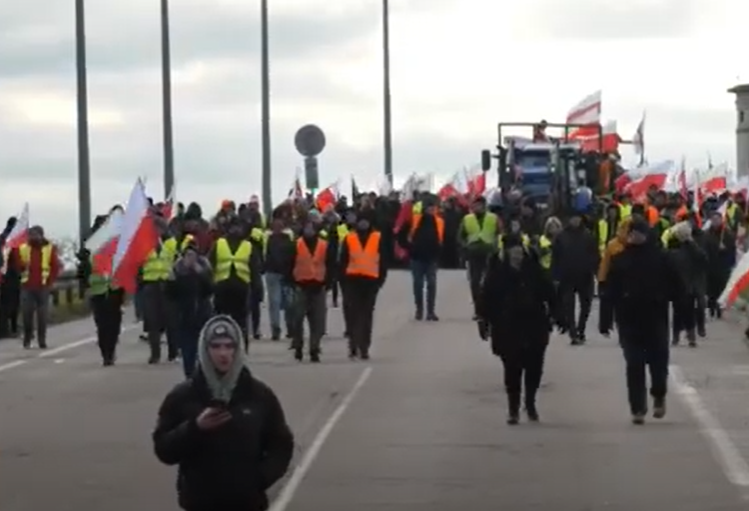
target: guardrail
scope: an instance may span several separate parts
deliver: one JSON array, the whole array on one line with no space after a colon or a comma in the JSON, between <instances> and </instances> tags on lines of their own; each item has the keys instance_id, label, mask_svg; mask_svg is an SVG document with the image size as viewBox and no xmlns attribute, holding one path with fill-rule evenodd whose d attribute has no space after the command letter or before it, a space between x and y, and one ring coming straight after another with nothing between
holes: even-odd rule
<instances>
[{"instance_id":1,"label":"guardrail","mask_svg":"<svg viewBox=\"0 0 749 511\"><path fill-rule=\"evenodd\" d=\"M48 319L51 324L58 324L87 316L90 312L90 309L85 288L77 277L75 270L69 270L62 273L59 277L50 291L50 302L49 315ZM22 321L19 306L18 315L19 324Z\"/></svg>"},{"instance_id":2,"label":"guardrail","mask_svg":"<svg viewBox=\"0 0 749 511\"><path fill-rule=\"evenodd\" d=\"M72 305L85 304L86 293L81 281L77 277L77 272L74 270L66 270L60 274L50 293L50 304L52 308L68 307Z\"/></svg>"}]
</instances>

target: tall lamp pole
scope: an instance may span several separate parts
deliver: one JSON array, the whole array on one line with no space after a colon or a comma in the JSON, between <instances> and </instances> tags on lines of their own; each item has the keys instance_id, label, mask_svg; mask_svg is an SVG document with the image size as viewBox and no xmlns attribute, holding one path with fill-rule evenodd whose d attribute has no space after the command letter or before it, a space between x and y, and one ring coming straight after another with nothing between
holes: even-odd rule
<instances>
[{"instance_id":1,"label":"tall lamp pole","mask_svg":"<svg viewBox=\"0 0 749 511\"><path fill-rule=\"evenodd\" d=\"M172 102L170 34L169 5L169 0L161 0L161 50L162 72L163 146L163 158L164 162L163 175L164 193L166 198L172 193L175 181L173 135L173 125Z\"/></svg>"},{"instance_id":2,"label":"tall lamp pole","mask_svg":"<svg viewBox=\"0 0 749 511\"><path fill-rule=\"evenodd\" d=\"M78 161L78 189L79 211L79 240L82 245L89 234L91 223L91 194L90 171L89 138L87 92L86 39L84 0L75 0L75 46L77 90L77 129Z\"/></svg>"},{"instance_id":3,"label":"tall lamp pole","mask_svg":"<svg viewBox=\"0 0 749 511\"><path fill-rule=\"evenodd\" d=\"M261 102L262 118L261 122L262 144L262 199L266 218L270 217L272 209L272 186L271 151L270 112L270 84L269 55L269 32L268 9L268 0L261 0L260 4L261 10L261 93L262 97Z\"/></svg>"},{"instance_id":4,"label":"tall lamp pole","mask_svg":"<svg viewBox=\"0 0 749 511\"><path fill-rule=\"evenodd\" d=\"M384 172L391 186L393 182L392 153L392 122L391 103L390 80L390 57L389 24L389 0L382 0L382 14L383 18L382 22L383 26L382 32L383 40L383 115L384 153Z\"/></svg>"}]
</instances>

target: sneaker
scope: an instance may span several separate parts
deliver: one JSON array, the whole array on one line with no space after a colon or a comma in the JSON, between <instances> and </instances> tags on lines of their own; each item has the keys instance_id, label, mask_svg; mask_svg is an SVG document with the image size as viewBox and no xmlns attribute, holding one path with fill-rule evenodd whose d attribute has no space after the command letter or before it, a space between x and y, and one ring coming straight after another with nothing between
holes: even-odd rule
<instances>
[{"instance_id":1,"label":"sneaker","mask_svg":"<svg viewBox=\"0 0 749 511\"><path fill-rule=\"evenodd\" d=\"M632 415L632 423L636 425L643 425L645 422L645 414L643 413L637 413Z\"/></svg>"},{"instance_id":2,"label":"sneaker","mask_svg":"<svg viewBox=\"0 0 749 511\"><path fill-rule=\"evenodd\" d=\"M654 398L653 403L653 417L657 419L661 419L665 417L666 413L666 402L665 397L661 397L657 398Z\"/></svg>"}]
</instances>

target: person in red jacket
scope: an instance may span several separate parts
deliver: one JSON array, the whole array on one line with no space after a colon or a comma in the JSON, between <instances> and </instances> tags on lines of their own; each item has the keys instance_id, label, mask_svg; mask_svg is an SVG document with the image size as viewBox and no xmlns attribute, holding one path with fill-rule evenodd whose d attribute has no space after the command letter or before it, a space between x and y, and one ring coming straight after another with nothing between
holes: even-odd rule
<instances>
[{"instance_id":1,"label":"person in red jacket","mask_svg":"<svg viewBox=\"0 0 749 511\"><path fill-rule=\"evenodd\" d=\"M46 348L47 321L51 290L60 273L61 267L56 247L45 238L43 229L39 226L32 226L28 232L28 241L15 249L12 259L15 263L21 276L21 310L23 321L23 346L28 349L31 344L31 340L34 335L34 316L36 316L36 336L40 350Z\"/></svg>"}]
</instances>

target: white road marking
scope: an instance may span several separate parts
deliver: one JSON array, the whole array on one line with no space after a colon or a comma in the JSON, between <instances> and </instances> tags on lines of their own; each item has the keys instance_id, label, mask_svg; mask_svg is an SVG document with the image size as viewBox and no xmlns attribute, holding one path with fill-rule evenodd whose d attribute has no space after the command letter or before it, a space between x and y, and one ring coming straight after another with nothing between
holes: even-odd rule
<instances>
[{"instance_id":1,"label":"white road marking","mask_svg":"<svg viewBox=\"0 0 749 511\"><path fill-rule=\"evenodd\" d=\"M670 365L669 369L671 381L675 391L682 400L698 424L702 434L708 441L719 464L728 480L733 484L744 488L749 487L749 466L728 434L717 419L708 409L698 391L688 383L681 368L676 365Z\"/></svg>"},{"instance_id":2,"label":"white road marking","mask_svg":"<svg viewBox=\"0 0 749 511\"><path fill-rule=\"evenodd\" d=\"M291 503L300 485L319 455L321 450L335 426L340 420L371 375L373 367L366 367L353 387L323 425L304 454L300 462L294 469L290 477L280 491L277 497L272 504L269 511L285 511Z\"/></svg>"},{"instance_id":3,"label":"white road marking","mask_svg":"<svg viewBox=\"0 0 749 511\"><path fill-rule=\"evenodd\" d=\"M25 365L29 361L25 360L18 360L11 362L1 365L0 366L0 372L8 371L9 370Z\"/></svg>"},{"instance_id":4,"label":"white road marking","mask_svg":"<svg viewBox=\"0 0 749 511\"><path fill-rule=\"evenodd\" d=\"M57 347L40 352L34 357L18 360L0 365L0 373L19 367L23 366L36 359L46 359L77 348L93 343L97 340L95 336L91 336L80 340L67 343ZM123 334L135 329L140 325L127 325L122 328L121 333ZM55 360L55 363L59 363L63 360Z\"/></svg>"}]
</instances>

